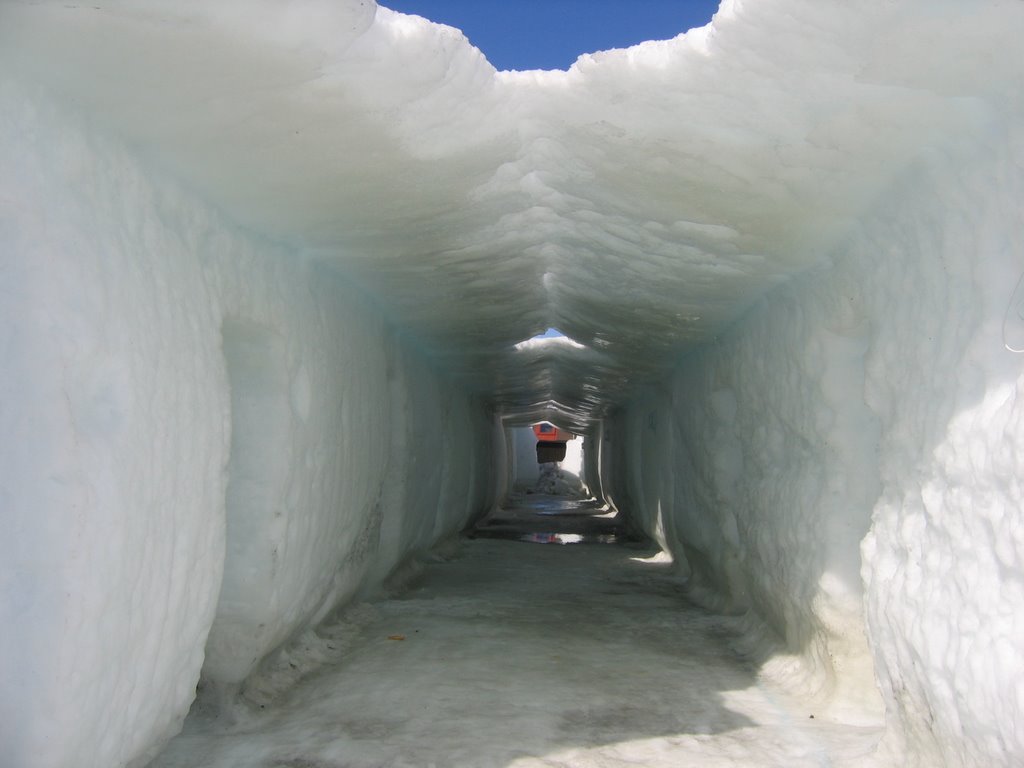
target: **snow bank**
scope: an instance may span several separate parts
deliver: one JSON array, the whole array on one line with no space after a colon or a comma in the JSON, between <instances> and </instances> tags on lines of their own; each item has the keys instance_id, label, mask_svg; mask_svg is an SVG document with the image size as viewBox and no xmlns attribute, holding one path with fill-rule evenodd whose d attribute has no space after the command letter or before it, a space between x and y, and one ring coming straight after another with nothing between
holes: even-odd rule
<instances>
[{"instance_id":1,"label":"snow bank","mask_svg":"<svg viewBox=\"0 0 1024 768\"><path fill-rule=\"evenodd\" d=\"M0 89L0 252L2 368L0 491L5 522L0 609L0 748L5 766L114 766L140 763L181 726L202 669L211 682L237 685L261 658L368 582L381 579L406 554L458 529L486 504L492 423L478 400L463 395L402 344L374 308L330 269L244 231L172 184L154 181L152 169L71 113L7 81Z\"/></svg>"},{"instance_id":2,"label":"snow bank","mask_svg":"<svg viewBox=\"0 0 1024 768\"><path fill-rule=\"evenodd\" d=\"M694 593L729 611L750 612L772 629L752 651L766 660L765 673L785 677L797 690L828 702L831 716L869 720L876 711L872 660L889 718L880 758L884 764L1014 766L1024 757L1021 723L1024 680L1021 619L1024 615L1021 458L1024 449L1023 360L1004 347L1003 323L1021 272L1022 136L1019 123L993 131L981 142L929 153L890 192L832 255L829 266L812 271L767 295L728 334L684 359L672 378L633 401L607 428L602 449L615 455L606 465L605 488L622 509L636 510L645 528L674 553Z\"/></svg>"},{"instance_id":3,"label":"snow bank","mask_svg":"<svg viewBox=\"0 0 1024 768\"><path fill-rule=\"evenodd\" d=\"M537 479L530 489L530 492L548 495L579 499L586 498L586 490L579 476L567 470L556 464L543 464Z\"/></svg>"}]
</instances>

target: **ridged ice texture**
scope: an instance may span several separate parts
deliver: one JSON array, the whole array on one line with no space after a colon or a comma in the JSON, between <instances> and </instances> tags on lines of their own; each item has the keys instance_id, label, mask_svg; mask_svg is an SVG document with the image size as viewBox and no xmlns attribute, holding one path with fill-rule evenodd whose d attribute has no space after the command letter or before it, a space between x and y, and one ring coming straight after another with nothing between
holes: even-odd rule
<instances>
[{"instance_id":1,"label":"ridged ice texture","mask_svg":"<svg viewBox=\"0 0 1024 768\"><path fill-rule=\"evenodd\" d=\"M610 455L606 492L674 552L690 579L692 593L719 607L750 612L773 630L749 647L769 675L782 677L805 696L819 697L832 717L872 719L872 658L888 713L888 727L876 758L879 765L1016 766L1024 759L1021 723L1024 698L1024 512L1021 472L1024 453L1024 361L1004 345L1020 347L1024 297L1020 289L1024 220L1019 203L1024 191L1024 139L1019 124L1009 131L993 131L984 141L921 159L833 254L831 268L816 270L769 294L715 344L685 359L665 386L648 390L607 426L602 451Z\"/></svg>"},{"instance_id":2,"label":"ridged ice texture","mask_svg":"<svg viewBox=\"0 0 1024 768\"><path fill-rule=\"evenodd\" d=\"M985 150L958 160L951 174L945 166L914 180L915 205L896 207L853 241L848 255L876 268L868 292L879 319L866 362L865 402L885 425L879 445L881 495L873 510L872 529L862 546L870 634L883 687L900 717L900 727L891 729L889 741L928 765L1016 766L1024 760L1024 649L1024 484L1024 359L1006 349L1022 326L1024 303L1020 292L1024 223L1024 136L1019 122L1008 135L993 133Z\"/></svg>"},{"instance_id":3,"label":"ridged ice texture","mask_svg":"<svg viewBox=\"0 0 1024 768\"><path fill-rule=\"evenodd\" d=\"M110 768L141 763L178 729L193 699L202 666L210 683L237 684L269 652L359 588L379 581L406 555L458 529L485 505L491 423L483 408L401 344L376 309L320 265L244 232L170 183L155 181L128 151L81 126L74 115L5 82L0 88L0 348L5 352L0 374L0 493L5 530L0 539L0 759L5 768Z\"/></svg>"},{"instance_id":4,"label":"ridged ice texture","mask_svg":"<svg viewBox=\"0 0 1024 768\"><path fill-rule=\"evenodd\" d=\"M921 150L979 130L1014 105L1024 66L1016 43L1024 29L1024 6L995 0L967 4L918 0L841 4L804 0L726 0L711 26L669 40L580 58L568 72L497 73L458 31L375 7L372 0L308 0L296 3L113 2L73 5L55 1L6 3L0 13L0 64L61 92L245 224L355 274L423 345L508 412L526 418L546 415L580 426L672 360L681 349L715 335L769 286L817 261ZM513 344L553 326L583 345L522 356Z\"/></svg>"}]
</instances>

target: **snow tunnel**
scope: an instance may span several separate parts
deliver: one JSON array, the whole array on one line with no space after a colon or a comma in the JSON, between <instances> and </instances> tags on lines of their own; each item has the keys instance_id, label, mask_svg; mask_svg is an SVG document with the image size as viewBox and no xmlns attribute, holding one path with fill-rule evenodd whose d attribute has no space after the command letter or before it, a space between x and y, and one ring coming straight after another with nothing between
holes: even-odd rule
<instances>
[{"instance_id":1,"label":"snow tunnel","mask_svg":"<svg viewBox=\"0 0 1024 768\"><path fill-rule=\"evenodd\" d=\"M0 512L0 763L11 768L402 765L727 765L1016 766L1024 762L1024 320L1024 101L1024 4L1002 0L823 3L816 0L725 0L710 25L626 49L583 55L567 71L496 71L459 31L362 0L233 3L15 2L0 5ZM579 435L577 512L624 523L615 546L543 547L464 536L479 521L508 512L540 478L531 426L543 421ZM311 669L337 668L351 676L308 697L311 707L337 704L328 741L296 702ZM384 691L422 691L383 706ZM713 681L709 669L727 657L737 661ZM502 727L535 716L519 738ZM202 742L202 721L221 735Z\"/></svg>"}]
</instances>

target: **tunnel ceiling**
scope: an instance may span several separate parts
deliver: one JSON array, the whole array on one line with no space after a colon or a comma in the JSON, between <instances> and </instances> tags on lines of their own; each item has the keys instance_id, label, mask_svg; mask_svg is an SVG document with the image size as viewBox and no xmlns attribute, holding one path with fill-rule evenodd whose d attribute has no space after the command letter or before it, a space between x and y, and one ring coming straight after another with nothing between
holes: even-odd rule
<instances>
[{"instance_id":1,"label":"tunnel ceiling","mask_svg":"<svg viewBox=\"0 0 1024 768\"><path fill-rule=\"evenodd\" d=\"M0 69L25 76L76 105L92 123L129 141L147 159L248 228L356 280L431 354L513 419L548 417L577 428L677 361L685 350L716 335L777 282L820 261L894 177L928 152L945 152L957 136L985 129L993 110L1016 102L1022 75L1016 25L998 24L1004 38L994 39L987 14L1000 3L895 2L823 3L818 0L726 0L711 26L667 40L581 58L569 72L497 72L457 31L356 0L278 2L100 2L77 5L61 2L8 2L0 8ZM569 338L541 345L515 345L553 326Z\"/></svg>"}]
</instances>

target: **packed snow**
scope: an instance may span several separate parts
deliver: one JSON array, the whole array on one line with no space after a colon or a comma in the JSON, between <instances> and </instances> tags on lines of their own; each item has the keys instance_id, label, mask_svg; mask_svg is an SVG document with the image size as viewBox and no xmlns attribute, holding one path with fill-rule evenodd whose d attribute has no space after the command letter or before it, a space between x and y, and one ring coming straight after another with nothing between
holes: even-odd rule
<instances>
[{"instance_id":1,"label":"packed snow","mask_svg":"<svg viewBox=\"0 0 1024 768\"><path fill-rule=\"evenodd\" d=\"M458 31L357 0L245 4L117 1L100 6L26 2L4 4L0 38L4 69L68 100L100 127L130 141L148 161L175 176L246 226L357 276L397 321L471 385L494 395L502 409L538 413L531 394L544 389L581 428L624 396L633 380L651 376L688 345L711 338L771 284L820 260L881 192L922 154L962 141L984 141L1014 108L1024 65L1015 45L1023 11L1016 3L877 2L839 7L810 0L726 1L710 27L626 50L582 56L568 72L496 72ZM523 368L509 349L549 327L556 327L591 353L577 357L553 354L545 376Z\"/></svg>"},{"instance_id":2,"label":"packed snow","mask_svg":"<svg viewBox=\"0 0 1024 768\"><path fill-rule=\"evenodd\" d=\"M801 695L828 699L828 709L851 721L867 718L881 705L871 673L872 658L891 723L880 754L916 765L1016 765L1024 754L1020 724L1024 679L1021 573L1023 562L1021 462L1024 453L1022 360L1003 346L1000 327L1019 273L1024 215L1015 203L1022 191L1020 144L992 135L990 145L961 154L936 154L888 194L833 255L830 263L765 296L735 328L684 360L664 386L646 390L605 427L605 495L640 516L690 577L691 590L717 609L757 613L792 654L775 665Z\"/></svg>"},{"instance_id":3,"label":"packed snow","mask_svg":"<svg viewBox=\"0 0 1024 768\"><path fill-rule=\"evenodd\" d=\"M375 307L335 274L295 253L244 231L170 184L152 181L125 150L7 83L0 93L0 200L4 200L4 286L19 286L4 302L3 514L16 535L3 537L4 595L1 639L4 766L139 765L178 729L194 697L200 670L210 683L234 690L267 654L368 584L379 583L403 558L458 530L487 503L491 420L480 400L450 386L429 361L403 344Z\"/></svg>"},{"instance_id":4,"label":"packed snow","mask_svg":"<svg viewBox=\"0 0 1024 768\"><path fill-rule=\"evenodd\" d=\"M550 768L554 766L750 766L754 768L807 768L863 757L877 738L877 729L839 724L758 678L755 665L729 646L741 629L735 618L714 615L687 601L669 564L651 559L651 547L584 544L564 547L477 538L426 564L413 582L389 600L356 605L299 643L289 659L307 675L285 698L240 700L227 713L212 707L196 711L184 733L155 761L152 768L218 768L258 766L473 766L479 768ZM401 680L389 672L401 667Z\"/></svg>"},{"instance_id":5,"label":"packed snow","mask_svg":"<svg viewBox=\"0 0 1024 768\"><path fill-rule=\"evenodd\" d=\"M542 418L583 434L580 472L588 492L658 544L687 600L734 617L760 676L844 727L883 728L876 765L1016 766L1024 760L1024 529L1021 282L1024 181L1024 4L1007 0L822 3L817 0L725 0L711 25L664 41L583 56L568 71L498 72L458 32L360 0L75 3L15 0L0 5L0 474L0 755L13 768L144 766L180 728L200 683L227 707L281 667L283 648L535 479L516 434ZM565 337L533 341L552 327Z\"/></svg>"}]
</instances>

